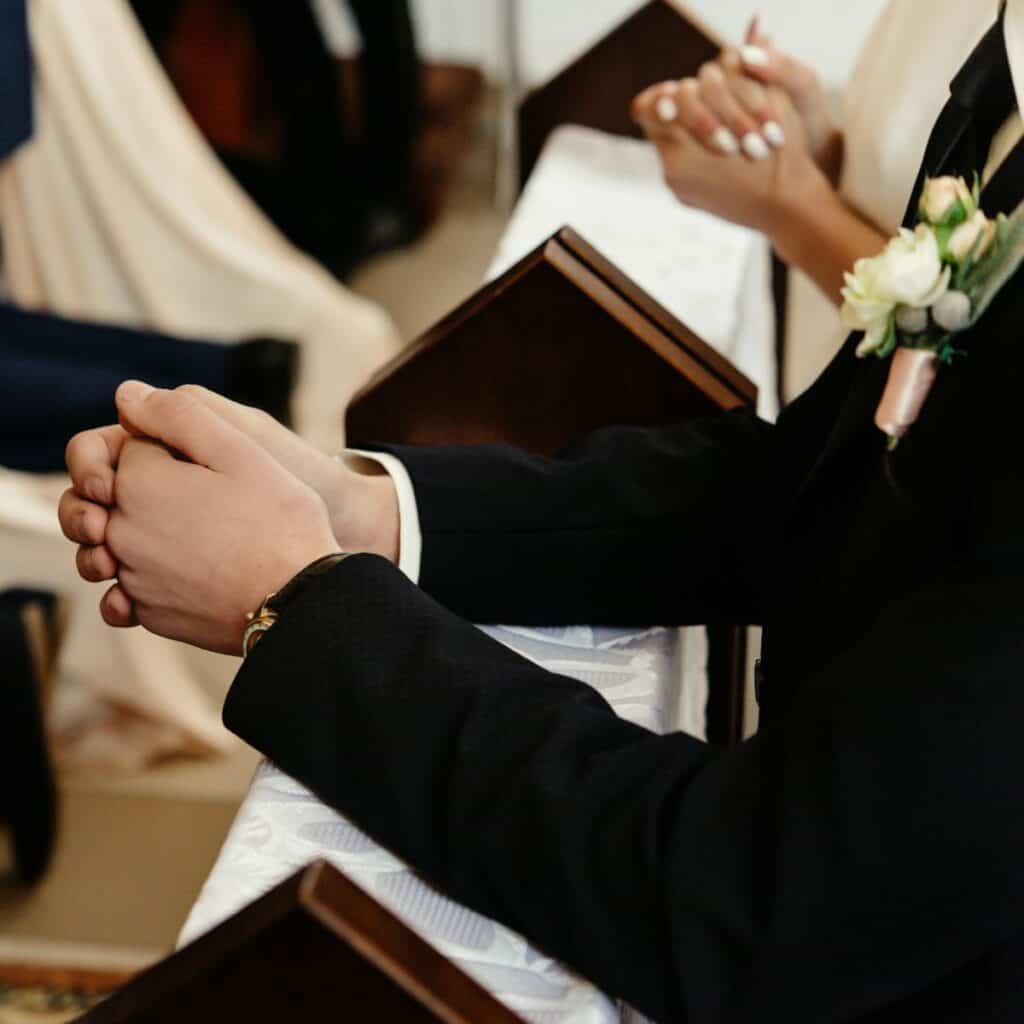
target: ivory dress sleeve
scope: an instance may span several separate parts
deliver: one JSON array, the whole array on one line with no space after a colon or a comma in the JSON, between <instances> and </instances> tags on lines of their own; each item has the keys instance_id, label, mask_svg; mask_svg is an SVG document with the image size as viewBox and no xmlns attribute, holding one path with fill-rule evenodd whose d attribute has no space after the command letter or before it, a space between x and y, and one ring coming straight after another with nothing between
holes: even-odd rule
<instances>
[{"instance_id":1,"label":"ivory dress sleeve","mask_svg":"<svg viewBox=\"0 0 1024 1024\"><path fill-rule=\"evenodd\" d=\"M860 55L844 96L842 120L846 139L845 160L838 191L849 204L886 234L895 234L900 225L932 126L949 95L949 83L998 15L998 0L978 0L966 4L938 3L931 0L892 0L878 19ZM800 271L791 274L787 332L788 352L799 357L799 363L788 367L787 379L794 394L804 389L837 351L847 333L840 323L835 305Z\"/></svg>"}]
</instances>

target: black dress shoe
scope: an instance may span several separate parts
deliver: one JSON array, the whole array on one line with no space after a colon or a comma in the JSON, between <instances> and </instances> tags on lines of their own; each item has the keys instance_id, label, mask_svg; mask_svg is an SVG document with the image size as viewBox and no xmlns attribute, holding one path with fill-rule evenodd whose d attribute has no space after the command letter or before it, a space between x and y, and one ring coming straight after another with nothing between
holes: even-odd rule
<instances>
[{"instance_id":1,"label":"black dress shoe","mask_svg":"<svg viewBox=\"0 0 1024 1024\"><path fill-rule=\"evenodd\" d=\"M299 348L294 343L268 339L254 339L227 347L225 359L225 392L227 397L237 402L264 410L286 426L291 425L291 399L298 376Z\"/></svg>"},{"instance_id":2,"label":"black dress shoe","mask_svg":"<svg viewBox=\"0 0 1024 1024\"><path fill-rule=\"evenodd\" d=\"M0 595L0 754L0 824L6 824L10 831L16 877L23 883L33 884L43 876L50 862L56 837L56 788L48 750L40 696L40 655L37 638L30 635L31 614L43 610L51 623L54 605L52 597L20 591L9 591Z\"/></svg>"}]
</instances>

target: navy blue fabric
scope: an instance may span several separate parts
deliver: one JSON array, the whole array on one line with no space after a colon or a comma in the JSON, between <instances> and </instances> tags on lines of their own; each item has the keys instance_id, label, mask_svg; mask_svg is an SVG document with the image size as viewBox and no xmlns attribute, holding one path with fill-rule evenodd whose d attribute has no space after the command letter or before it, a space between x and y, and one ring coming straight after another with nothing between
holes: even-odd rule
<instances>
[{"instance_id":1,"label":"navy blue fabric","mask_svg":"<svg viewBox=\"0 0 1024 1024\"><path fill-rule=\"evenodd\" d=\"M4 159L18 146L32 135L32 70L27 23L26 0L0 0L0 160Z\"/></svg>"},{"instance_id":2,"label":"navy blue fabric","mask_svg":"<svg viewBox=\"0 0 1024 1024\"><path fill-rule=\"evenodd\" d=\"M155 386L173 387L186 382L200 384L222 393L226 390L226 361L231 347L104 325L75 322L46 314L28 312L0 303L0 466L32 472L48 472L63 469L65 443L76 432L115 421L113 394L117 385L126 378L140 378Z\"/></svg>"}]
</instances>

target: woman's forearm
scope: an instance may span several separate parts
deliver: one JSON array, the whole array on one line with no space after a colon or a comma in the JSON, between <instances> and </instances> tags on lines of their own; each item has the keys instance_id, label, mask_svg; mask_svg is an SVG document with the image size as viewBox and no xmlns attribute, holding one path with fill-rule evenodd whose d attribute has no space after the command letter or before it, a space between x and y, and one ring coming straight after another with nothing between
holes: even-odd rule
<instances>
[{"instance_id":1,"label":"woman's forearm","mask_svg":"<svg viewBox=\"0 0 1024 1024\"><path fill-rule=\"evenodd\" d=\"M840 305L845 273L851 270L858 259L875 256L884 248L888 237L847 205L823 175L807 189L802 189L792 195L777 219L777 227L769 233L780 257L788 264L805 272L834 303Z\"/></svg>"},{"instance_id":2,"label":"woman's forearm","mask_svg":"<svg viewBox=\"0 0 1024 1024\"><path fill-rule=\"evenodd\" d=\"M831 184L833 188L838 188L843 168L845 157L845 137L843 133L837 130L832 130L815 153L815 160Z\"/></svg>"}]
</instances>

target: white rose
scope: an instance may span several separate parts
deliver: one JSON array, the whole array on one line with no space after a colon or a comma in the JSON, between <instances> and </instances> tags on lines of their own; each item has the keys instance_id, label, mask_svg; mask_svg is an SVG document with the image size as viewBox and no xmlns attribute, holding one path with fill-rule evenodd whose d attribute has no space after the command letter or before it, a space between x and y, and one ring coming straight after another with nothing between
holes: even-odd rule
<instances>
[{"instance_id":1,"label":"white rose","mask_svg":"<svg viewBox=\"0 0 1024 1024\"><path fill-rule=\"evenodd\" d=\"M920 216L933 224L942 224L959 206L966 217L970 217L977 210L973 194L963 179L946 176L927 180L922 195L919 208Z\"/></svg>"},{"instance_id":2,"label":"white rose","mask_svg":"<svg viewBox=\"0 0 1024 1024\"><path fill-rule=\"evenodd\" d=\"M852 274L846 274L847 287L842 292L845 301L841 313L844 324L853 330L865 330L865 337L858 348L858 355L864 356L881 348L888 333L891 319L897 306L925 309L931 306L948 290L951 273L950 267L943 267L938 243L933 231L925 225L920 225L915 233L905 229L889 243L878 257L858 261Z\"/></svg>"},{"instance_id":3,"label":"white rose","mask_svg":"<svg viewBox=\"0 0 1024 1024\"><path fill-rule=\"evenodd\" d=\"M876 286L879 292L889 297L895 303L917 308L929 308L948 289L951 269L943 266L938 242L933 230L920 224L915 232L904 229L893 239L877 259Z\"/></svg>"},{"instance_id":4,"label":"white rose","mask_svg":"<svg viewBox=\"0 0 1024 1024\"><path fill-rule=\"evenodd\" d=\"M845 274L846 286L842 291L844 302L841 312L842 322L851 330L865 332L865 336L858 347L857 355L863 357L881 348L889 331L890 323L896 304L892 298L881 292L877 284L878 259L861 259L854 265L854 272Z\"/></svg>"},{"instance_id":5,"label":"white rose","mask_svg":"<svg viewBox=\"0 0 1024 1024\"><path fill-rule=\"evenodd\" d=\"M959 226L952 234L947 245L947 251L958 263L962 263L972 254L977 261L983 258L990 249L996 237L996 224L987 218L983 212L978 209L971 218Z\"/></svg>"}]
</instances>

